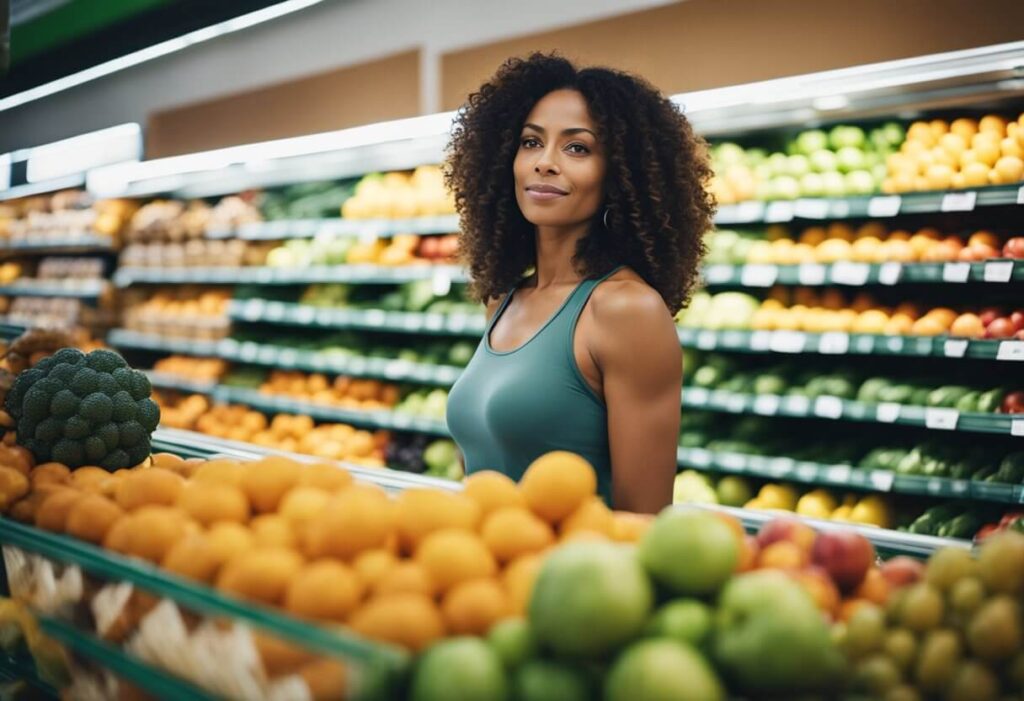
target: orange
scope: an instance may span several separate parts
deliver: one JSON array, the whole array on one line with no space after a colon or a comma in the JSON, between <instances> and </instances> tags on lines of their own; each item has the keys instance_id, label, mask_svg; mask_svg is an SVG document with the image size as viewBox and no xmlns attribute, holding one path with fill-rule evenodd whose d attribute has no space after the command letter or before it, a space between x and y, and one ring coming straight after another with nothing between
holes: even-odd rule
<instances>
[{"instance_id":1,"label":"orange","mask_svg":"<svg viewBox=\"0 0 1024 701\"><path fill-rule=\"evenodd\" d=\"M860 313L849 330L853 333L870 334L880 334L884 333L885 328L890 319L886 313L877 309L870 309Z\"/></svg>"},{"instance_id":2,"label":"orange","mask_svg":"<svg viewBox=\"0 0 1024 701\"><path fill-rule=\"evenodd\" d=\"M497 571L496 561L480 537L467 531L455 529L444 529L433 533L426 537L415 553L415 560L423 566L441 591L446 591L456 584L473 579L493 576Z\"/></svg>"},{"instance_id":3,"label":"orange","mask_svg":"<svg viewBox=\"0 0 1024 701\"><path fill-rule=\"evenodd\" d=\"M889 592L889 582L878 567L872 567L868 570L864 579L854 593L854 597L872 602L883 607L887 603Z\"/></svg>"},{"instance_id":4,"label":"orange","mask_svg":"<svg viewBox=\"0 0 1024 701\"><path fill-rule=\"evenodd\" d=\"M408 593L391 595L375 598L353 612L348 621L350 627L359 634L371 639L397 644L414 651L420 651L445 635L444 623L440 612L431 598L421 594Z\"/></svg>"},{"instance_id":5,"label":"orange","mask_svg":"<svg viewBox=\"0 0 1024 701\"><path fill-rule=\"evenodd\" d=\"M603 534L609 538L613 537L615 530L614 516L611 511L600 498L595 496L587 500L563 521L560 527L560 532L563 536L576 531L584 530Z\"/></svg>"},{"instance_id":6,"label":"orange","mask_svg":"<svg viewBox=\"0 0 1024 701\"><path fill-rule=\"evenodd\" d=\"M951 325L958 315L953 309L937 307L930 310L925 314L926 318L934 319L947 328Z\"/></svg>"},{"instance_id":7,"label":"orange","mask_svg":"<svg viewBox=\"0 0 1024 701\"><path fill-rule=\"evenodd\" d=\"M253 548L253 538L248 528L240 524L231 522L220 522L211 527L205 534L221 563Z\"/></svg>"},{"instance_id":8,"label":"orange","mask_svg":"<svg viewBox=\"0 0 1024 701\"><path fill-rule=\"evenodd\" d=\"M302 617L343 622L350 612L354 610L363 595L362 583L352 569L342 563L331 560L320 560L307 565L291 579L284 596L284 608L290 612Z\"/></svg>"},{"instance_id":9,"label":"orange","mask_svg":"<svg viewBox=\"0 0 1024 701\"><path fill-rule=\"evenodd\" d=\"M614 516L614 531L613 536L616 541L636 543L642 538L653 521L654 517L648 514L640 514L622 511L615 511Z\"/></svg>"},{"instance_id":10,"label":"orange","mask_svg":"<svg viewBox=\"0 0 1024 701\"><path fill-rule=\"evenodd\" d=\"M951 336L967 338L982 338L985 332L985 327L981 320L976 314L969 313L959 315L952 324L949 331Z\"/></svg>"},{"instance_id":11,"label":"orange","mask_svg":"<svg viewBox=\"0 0 1024 701\"><path fill-rule=\"evenodd\" d=\"M290 521L293 526L299 527L317 518L326 508L331 496L330 492L314 487L297 486L289 491L280 502L278 511L279 515Z\"/></svg>"},{"instance_id":12,"label":"orange","mask_svg":"<svg viewBox=\"0 0 1024 701\"><path fill-rule=\"evenodd\" d=\"M77 502L85 496L81 491L67 489L62 489L51 494L44 499L36 511L34 522L36 527L60 533L65 531L67 520L70 512Z\"/></svg>"},{"instance_id":13,"label":"orange","mask_svg":"<svg viewBox=\"0 0 1024 701\"><path fill-rule=\"evenodd\" d=\"M203 526L207 526L224 521L242 523L248 522L250 513L248 500L243 492L236 487L224 483L212 482L197 482L191 481L185 485L177 501L177 506Z\"/></svg>"},{"instance_id":14,"label":"orange","mask_svg":"<svg viewBox=\"0 0 1024 701\"><path fill-rule=\"evenodd\" d=\"M499 561L507 562L524 554L541 551L553 544L555 540L555 534L549 525L531 512L524 508L508 507L496 511L485 520L481 533L484 542Z\"/></svg>"},{"instance_id":15,"label":"orange","mask_svg":"<svg viewBox=\"0 0 1024 701\"><path fill-rule=\"evenodd\" d=\"M526 471L521 480L520 487L530 509L536 514L550 523L557 523L571 514L589 497L594 496L597 486L596 475L591 465L584 459L574 454L563 451L557 451L546 454L534 461Z\"/></svg>"},{"instance_id":16,"label":"orange","mask_svg":"<svg viewBox=\"0 0 1024 701\"><path fill-rule=\"evenodd\" d=\"M476 528L480 520L481 510L476 501L465 495L433 489L409 489L402 492L396 500L399 539L401 547L407 552L413 552L422 540L431 533L445 528L457 528L472 531Z\"/></svg>"},{"instance_id":17,"label":"orange","mask_svg":"<svg viewBox=\"0 0 1024 701\"><path fill-rule=\"evenodd\" d=\"M441 608L443 618L449 634L483 636L497 621L510 615L509 597L499 583L492 579L480 579L462 583L454 587L444 597Z\"/></svg>"},{"instance_id":18,"label":"orange","mask_svg":"<svg viewBox=\"0 0 1024 701\"><path fill-rule=\"evenodd\" d=\"M274 547L295 548L297 539L289 520L278 514L264 514L253 519L250 524L250 529L253 537L255 547Z\"/></svg>"},{"instance_id":19,"label":"orange","mask_svg":"<svg viewBox=\"0 0 1024 701\"><path fill-rule=\"evenodd\" d=\"M1001 244L999 239L996 235L989 231L982 230L976 232L969 237L967 245L970 247L976 247L982 245L994 248L1001 248Z\"/></svg>"},{"instance_id":20,"label":"orange","mask_svg":"<svg viewBox=\"0 0 1024 701\"><path fill-rule=\"evenodd\" d=\"M788 569L797 569L807 565L807 556L803 549L795 543L787 541L776 541L765 547L760 552L758 558L758 567L763 568Z\"/></svg>"},{"instance_id":21,"label":"orange","mask_svg":"<svg viewBox=\"0 0 1024 701\"><path fill-rule=\"evenodd\" d=\"M824 227L818 226L811 226L802 231L798 239L799 243L807 244L813 246L817 245L826 239L827 235Z\"/></svg>"},{"instance_id":22,"label":"orange","mask_svg":"<svg viewBox=\"0 0 1024 701\"><path fill-rule=\"evenodd\" d=\"M921 336L936 336L946 333L947 327L934 317L924 317L914 322L909 331L910 335Z\"/></svg>"},{"instance_id":23,"label":"orange","mask_svg":"<svg viewBox=\"0 0 1024 701\"><path fill-rule=\"evenodd\" d=\"M212 582L218 570L225 560L207 535L199 533L191 533L173 545L162 560L161 567L168 572L206 583Z\"/></svg>"},{"instance_id":24,"label":"orange","mask_svg":"<svg viewBox=\"0 0 1024 701\"><path fill-rule=\"evenodd\" d=\"M378 581L385 576L387 572L398 565L399 561L393 553L385 549L375 549L362 552L354 559L352 564L355 571L368 590L372 589Z\"/></svg>"},{"instance_id":25,"label":"orange","mask_svg":"<svg viewBox=\"0 0 1024 701\"><path fill-rule=\"evenodd\" d=\"M181 465L185 462L183 458L172 453L163 452L159 453L155 453L151 455L152 466L167 469L180 474Z\"/></svg>"},{"instance_id":26,"label":"orange","mask_svg":"<svg viewBox=\"0 0 1024 701\"><path fill-rule=\"evenodd\" d=\"M209 461L198 466L193 473L191 479L197 482L208 482L228 485L235 487L241 487L242 479L247 467L237 461L225 459L217 459Z\"/></svg>"},{"instance_id":27,"label":"orange","mask_svg":"<svg viewBox=\"0 0 1024 701\"><path fill-rule=\"evenodd\" d=\"M373 596L380 596L399 593L415 593L433 597L436 592L436 587L429 573L417 562L408 560L397 563L382 574L373 587Z\"/></svg>"},{"instance_id":28,"label":"orange","mask_svg":"<svg viewBox=\"0 0 1024 701\"><path fill-rule=\"evenodd\" d=\"M243 553L226 562L217 577L216 586L223 591L262 603L277 604L281 602L290 584L303 568L303 558L292 550L285 548L264 548L251 550Z\"/></svg>"},{"instance_id":29,"label":"orange","mask_svg":"<svg viewBox=\"0 0 1024 701\"><path fill-rule=\"evenodd\" d=\"M844 260L849 260L852 255L852 246L846 239L833 238L825 241L815 247L815 258L817 262L824 263L831 263Z\"/></svg>"},{"instance_id":30,"label":"orange","mask_svg":"<svg viewBox=\"0 0 1024 701\"><path fill-rule=\"evenodd\" d=\"M851 260L859 262L864 262L868 263L881 262L884 249L881 240L873 236L866 237L857 239L852 246L851 255Z\"/></svg>"},{"instance_id":31,"label":"orange","mask_svg":"<svg viewBox=\"0 0 1024 701\"><path fill-rule=\"evenodd\" d=\"M164 506L150 505L142 507L120 522L128 521L131 525L126 544L126 553L159 563L173 546L191 532L198 532L198 525L193 521L180 509Z\"/></svg>"},{"instance_id":32,"label":"orange","mask_svg":"<svg viewBox=\"0 0 1024 701\"><path fill-rule=\"evenodd\" d=\"M611 539L606 533L583 529L577 529L561 535L559 542L563 544L573 542L607 542Z\"/></svg>"},{"instance_id":33,"label":"orange","mask_svg":"<svg viewBox=\"0 0 1024 701\"><path fill-rule=\"evenodd\" d=\"M122 509L130 511L149 504L170 506L176 502L184 486L183 477L169 470L156 467L134 471L118 481L115 490L116 501Z\"/></svg>"},{"instance_id":34,"label":"orange","mask_svg":"<svg viewBox=\"0 0 1024 701\"><path fill-rule=\"evenodd\" d=\"M916 260L918 256L912 243L907 240L894 238L891 238L883 244L880 255L882 261L905 262L912 262Z\"/></svg>"},{"instance_id":35,"label":"orange","mask_svg":"<svg viewBox=\"0 0 1024 701\"><path fill-rule=\"evenodd\" d=\"M514 615L524 615L527 610L533 587L539 574L543 561L542 555L537 554L523 555L507 565L502 574L502 581L509 595L510 612Z\"/></svg>"},{"instance_id":36,"label":"orange","mask_svg":"<svg viewBox=\"0 0 1024 701\"><path fill-rule=\"evenodd\" d=\"M1001 116L989 114L982 117L978 123L978 132L983 133L990 132L1001 136L1005 133L1007 125L1007 120Z\"/></svg>"},{"instance_id":37,"label":"orange","mask_svg":"<svg viewBox=\"0 0 1024 701\"><path fill-rule=\"evenodd\" d=\"M34 488L42 484L65 484L69 482L71 471L65 466L58 463L46 463L32 468L28 476L32 486Z\"/></svg>"},{"instance_id":38,"label":"orange","mask_svg":"<svg viewBox=\"0 0 1024 701\"><path fill-rule=\"evenodd\" d=\"M525 507L525 499L514 481L504 474L494 471L486 470L473 473L466 478L463 483L465 495L476 502L485 517L493 512L505 507Z\"/></svg>"},{"instance_id":39,"label":"orange","mask_svg":"<svg viewBox=\"0 0 1024 701\"><path fill-rule=\"evenodd\" d=\"M296 462L285 458L275 457L267 457L250 464L243 474L241 486L248 496L254 511L264 513L275 511L284 495L298 483L303 466Z\"/></svg>"},{"instance_id":40,"label":"orange","mask_svg":"<svg viewBox=\"0 0 1024 701\"><path fill-rule=\"evenodd\" d=\"M75 502L68 513L65 525L68 535L97 544L101 543L112 526L125 515L122 509L110 499L97 494L88 494Z\"/></svg>"},{"instance_id":41,"label":"orange","mask_svg":"<svg viewBox=\"0 0 1024 701\"><path fill-rule=\"evenodd\" d=\"M837 221L829 224L827 228L827 237L830 239L841 239L848 242L852 242L855 236L853 228L848 223Z\"/></svg>"},{"instance_id":42,"label":"orange","mask_svg":"<svg viewBox=\"0 0 1024 701\"><path fill-rule=\"evenodd\" d=\"M303 486L316 487L331 492L339 491L352 485L354 481L349 471L333 463L324 462L307 465L302 468L299 479L299 484Z\"/></svg>"},{"instance_id":43,"label":"orange","mask_svg":"<svg viewBox=\"0 0 1024 701\"><path fill-rule=\"evenodd\" d=\"M300 668L297 673L308 690L308 698L318 701L346 698L351 686L351 678L345 663L339 659L321 658L307 663Z\"/></svg>"},{"instance_id":44,"label":"orange","mask_svg":"<svg viewBox=\"0 0 1024 701\"><path fill-rule=\"evenodd\" d=\"M395 505L381 488L371 485L352 485L334 495L321 515L308 523L303 533L304 551L309 558L334 557L346 559L366 550L384 547L396 527Z\"/></svg>"}]
</instances>

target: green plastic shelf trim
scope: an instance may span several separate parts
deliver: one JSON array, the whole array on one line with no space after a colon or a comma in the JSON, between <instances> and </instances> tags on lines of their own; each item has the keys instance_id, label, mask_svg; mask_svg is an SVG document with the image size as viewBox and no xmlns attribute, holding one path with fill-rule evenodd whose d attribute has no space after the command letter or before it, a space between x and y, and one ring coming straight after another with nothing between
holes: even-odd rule
<instances>
[{"instance_id":1,"label":"green plastic shelf trim","mask_svg":"<svg viewBox=\"0 0 1024 701\"><path fill-rule=\"evenodd\" d=\"M720 207L715 218L716 224L723 225L762 223L784 223L795 219L812 220L863 218L887 218L902 214L971 211L978 207L1021 205L1024 185L1014 184L955 191L936 191L905 193L901 195L876 195L827 198L803 198L785 201L749 201Z\"/></svg>"},{"instance_id":2,"label":"green plastic shelf trim","mask_svg":"<svg viewBox=\"0 0 1024 701\"><path fill-rule=\"evenodd\" d=\"M887 554L903 554L924 558L945 547L972 549L972 541L914 534L847 522L836 522L809 518L795 513L786 513L785 517L802 521L818 531L855 531L866 537L878 550ZM748 532L756 532L763 524L780 517L779 512L760 511L713 504L680 504L673 507L681 509L697 509L722 512L737 518Z\"/></svg>"},{"instance_id":3,"label":"green plastic shelf trim","mask_svg":"<svg viewBox=\"0 0 1024 701\"><path fill-rule=\"evenodd\" d=\"M23 279L6 286L0 286L0 296L24 296L93 299L100 297L106 287L106 280L35 280Z\"/></svg>"},{"instance_id":4,"label":"green plastic shelf trim","mask_svg":"<svg viewBox=\"0 0 1024 701\"><path fill-rule=\"evenodd\" d=\"M1022 488L1018 485L987 483L956 479L899 474L891 471L864 469L845 464L826 464L781 457L729 452L711 451L700 448L678 448L677 463L683 467L766 479L790 481L813 485L854 489L866 491L918 495L956 499L965 499L1016 504L1021 502Z\"/></svg>"},{"instance_id":5,"label":"green plastic shelf trim","mask_svg":"<svg viewBox=\"0 0 1024 701\"><path fill-rule=\"evenodd\" d=\"M10 240L0 243L0 254L9 253L14 253L18 255L23 255L35 253L50 253L56 251L113 251L115 247L111 237L98 236L86 236L63 239L39 240Z\"/></svg>"},{"instance_id":6,"label":"green plastic shelf trim","mask_svg":"<svg viewBox=\"0 0 1024 701\"><path fill-rule=\"evenodd\" d=\"M375 661L404 666L409 656L399 649L366 641L338 632L333 632L297 621L265 607L226 596L214 590L169 574L146 562L125 557L68 537L43 531L6 519L0 519L0 541L60 562L77 565L90 572L111 581L127 581L157 595L172 599L187 608L203 614L238 619L250 622L268 631L321 653L344 656L367 662Z\"/></svg>"},{"instance_id":7,"label":"green plastic shelf trim","mask_svg":"<svg viewBox=\"0 0 1024 701\"><path fill-rule=\"evenodd\" d=\"M706 266L703 271L703 279L708 287L725 287L766 288L776 284L787 285L818 286L833 285L850 286L913 284L951 284L981 282L997 284L1024 281L1024 261L1012 259L992 259L983 262L921 263L903 263L893 262L877 264L846 262L827 264L810 263L794 265L752 264L741 265L715 264Z\"/></svg>"},{"instance_id":8,"label":"green plastic shelf trim","mask_svg":"<svg viewBox=\"0 0 1024 701\"><path fill-rule=\"evenodd\" d=\"M812 398L801 395L756 395L693 387L683 389L682 407L738 414L754 414L766 416L807 417L837 420L908 425L938 430L1009 435L1024 437L1024 415L964 413L952 409L881 403L877 404L844 399L828 395Z\"/></svg>"},{"instance_id":9,"label":"green plastic shelf trim","mask_svg":"<svg viewBox=\"0 0 1024 701\"><path fill-rule=\"evenodd\" d=\"M58 642L120 676L162 700L171 701L221 701L221 697L213 695L200 688L156 667L141 661L117 647L86 633L59 619L44 616L39 619L42 630Z\"/></svg>"},{"instance_id":10,"label":"green plastic shelf trim","mask_svg":"<svg viewBox=\"0 0 1024 701\"><path fill-rule=\"evenodd\" d=\"M241 268L218 267L164 268L123 267L114 272L113 280L117 287L125 287L138 283L165 284L231 284L294 285L320 283L395 284L423 280L436 280L440 283L464 283L469 281L467 272L459 266L445 265L420 265L397 267L388 267L372 265L313 265L301 268L245 267Z\"/></svg>"},{"instance_id":11,"label":"green plastic shelf trim","mask_svg":"<svg viewBox=\"0 0 1024 701\"><path fill-rule=\"evenodd\" d=\"M278 240L294 238L310 238L318 236L350 236L364 238L382 238L402 234L414 234L421 235L453 233L459 231L459 219L457 215L446 215L442 216L420 217L406 219L381 219L349 220L337 218L278 220L252 223L243 225L233 232L239 238L245 240Z\"/></svg>"},{"instance_id":12,"label":"green plastic shelf trim","mask_svg":"<svg viewBox=\"0 0 1024 701\"><path fill-rule=\"evenodd\" d=\"M486 327L485 315L396 312L378 310L338 309L260 299L251 299L246 301L234 300L229 304L228 317L240 321L339 329L362 329L409 333L430 333L460 335L480 337Z\"/></svg>"},{"instance_id":13,"label":"green plastic shelf trim","mask_svg":"<svg viewBox=\"0 0 1024 701\"><path fill-rule=\"evenodd\" d=\"M0 339L7 340L13 340L25 332L26 327L20 325L3 323L5 324L0 324Z\"/></svg>"},{"instance_id":14,"label":"green plastic shelf trim","mask_svg":"<svg viewBox=\"0 0 1024 701\"><path fill-rule=\"evenodd\" d=\"M676 329L682 346L704 350L717 350L759 353L846 355L891 355L913 357L969 358L1005 361L1024 361L1024 341L953 338L945 335L932 337L861 334L850 334L845 332L811 333L796 331L781 331L717 330L687 327Z\"/></svg>"},{"instance_id":15,"label":"green plastic shelf trim","mask_svg":"<svg viewBox=\"0 0 1024 701\"><path fill-rule=\"evenodd\" d=\"M219 357L226 360L277 368L341 374L357 377L379 378L399 382L403 381L446 387L453 385L463 371L460 367L415 363L406 361L307 351L250 342L239 342L233 339L217 341L197 341L144 334L116 328L107 334L107 342L115 347L148 350L197 356Z\"/></svg>"}]
</instances>

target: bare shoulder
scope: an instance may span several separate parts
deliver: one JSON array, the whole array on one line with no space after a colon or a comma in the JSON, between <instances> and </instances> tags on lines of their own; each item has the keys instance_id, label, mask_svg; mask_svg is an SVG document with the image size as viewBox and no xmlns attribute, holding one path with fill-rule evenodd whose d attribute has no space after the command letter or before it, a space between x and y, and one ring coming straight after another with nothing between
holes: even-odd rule
<instances>
[{"instance_id":1,"label":"bare shoulder","mask_svg":"<svg viewBox=\"0 0 1024 701\"><path fill-rule=\"evenodd\" d=\"M492 298L487 301L486 306L486 318L488 322L493 318L497 311L502 301L502 298Z\"/></svg>"},{"instance_id":2,"label":"bare shoulder","mask_svg":"<svg viewBox=\"0 0 1024 701\"><path fill-rule=\"evenodd\" d=\"M592 295L590 307L593 318L600 326L609 325L622 328L623 324L633 328L654 326L660 327L673 324L671 315L660 294L631 269L623 269L596 287Z\"/></svg>"}]
</instances>

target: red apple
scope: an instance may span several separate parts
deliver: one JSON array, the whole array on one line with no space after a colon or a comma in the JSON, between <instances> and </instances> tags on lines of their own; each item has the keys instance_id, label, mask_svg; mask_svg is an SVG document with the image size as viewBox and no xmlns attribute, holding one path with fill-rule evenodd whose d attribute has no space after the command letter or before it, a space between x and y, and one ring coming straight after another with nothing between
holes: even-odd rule
<instances>
[{"instance_id":1,"label":"red apple","mask_svg":"<svg viewBox=\"0 0 1024 701\"><path fill-rule=\"evenodd\" d=\"M806 553L810 553L815 539L815 532L810 526L796 519L783 518L772 520L763 526L757 536L758 545L762 550L768 546L778 541L787 541L793 543Z\"/></svg>"},{"instance_id":2,"label":"red apple","mask_svg":"<svg viewBox=\"0 0 1024 701\"><path fill-rule=\"evenodd\" d=\"M893 588L899 588L913 584L923 579L925 571L925 565L920 561L907 556L898 556L884 562L880 567L882 574Z\"/></svg>"},{"instance_id":3,"label":"red apple","mask_svg":"<svg viewBox=\"0 0 1024 701\"><path fill-rule=\"evenodd\" d=\"M820 609L834 619L841 603L841 595L829 573L823 568L811 565L803 569L790 572L790 576L798 582L811 596Z\"/></svg>"},{"instance_id":4,"label":"red apple","mask_svg":"<svg viewBox=\"0 0 1024 701\"><path fill-rule=\"evenodd\" d=\"M1009 393L1005 396L1001 405L1001 409L1002 413L1013 414L1024 413L1024 391L1015 391Z\"/></svg>"},{"instance_id":5,"label":"red apple","mask_svg":"<svg viewBox=\"0 0 1024 701\"><path fill-rule=\"evenodd\" d=\"M1002 253L1004 257L1011 258L1024 258L1024 237L1013 237L1008 240L1004 246Z\"/></svg>"},{"instance_id":6,"label":"red apple","mask_svg":"<svg viewBox=\"0 0 1024 701\"><path fill-rule=\"evenodd\" d=\"M1003 310L997 307L988 307L983 309L979 313L979 317L984 325L987 326L998 317L1003 316Z\"/></svg>"},{"instance_id":7,"label":"red apple","mask_svg":"<svg viewBox=\"0 0 1024 701\"><path fill-rule=\"evenodd\" d=\"M820 534L814 544L812 551L812 562L822 567L831 577L842 592L850 592L858 587L875 561L874 547L868 539L854 531L840 530Z\"/></svg>"},{"instance_id":8,"label":"red apple","mask_svg":"<svg viewBox=\"0 0 1024 701\"><path fill-rule=\"evenodd\" d=\"M986 338L999 339L1011 338L1017 331L1013 322L1008 317L999 317L986 326Z\"/></svg>"},{"instance_id":9,"label":"red apple","mask_svg":"<svg viewBox=\"0 0 1024 701\"><path fill-rule=\"evenodd\" d=\"M1024 340L1024 328L1016 333L1015 338L1018 340Z\"/></svg>"},{"instance_id":10,"label":"red apple","mask_svg":"<svg viewBox=\"0 0 1024 701\"><path fill-rule=\"evenodd\" d=\"M1018 332L1024 329L1024 311L1017 310L1013 312L1009 317L1015 328Z\"/></svg>"},{"instance_id":11,"label":"red apple","mask_svg":"<svg viewBox=\"0 0 1024 701\"><path fill-rule=\"evenodd\" d=\"M421 240L420 249L420 256L427 259L432 259L438 256L439 241L437 237L431 236L426 236Z\"/></svg>"}]
</instances>

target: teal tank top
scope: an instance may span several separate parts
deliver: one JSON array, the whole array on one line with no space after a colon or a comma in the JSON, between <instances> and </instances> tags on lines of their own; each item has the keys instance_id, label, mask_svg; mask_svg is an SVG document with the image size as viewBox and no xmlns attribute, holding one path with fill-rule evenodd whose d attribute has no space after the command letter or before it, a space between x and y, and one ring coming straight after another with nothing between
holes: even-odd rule
<instances>
[{"instance_id":1,"label":"teal tank top","mask_svg":"<svg viewBox=\"0 0 1024 701\"><path fill-rule=\"evenodd\" d=\"M599 494L611 507L611 463L608 438L606 406L587 383L577 365L573 350L573 339L579 316L596 286L616 272L617 268L601 278L583 280L567 298L555 314L526 342L514 350L499 353L490 346L490 333L513 296L512 291L507 295L492 318L472 359L449 393L446 424L463 454L467 473L488 469L499 471L518 481L531 463L543 454L557 450L571 451L585 458L596 470Z\"/></svg>"}]
</instances>

